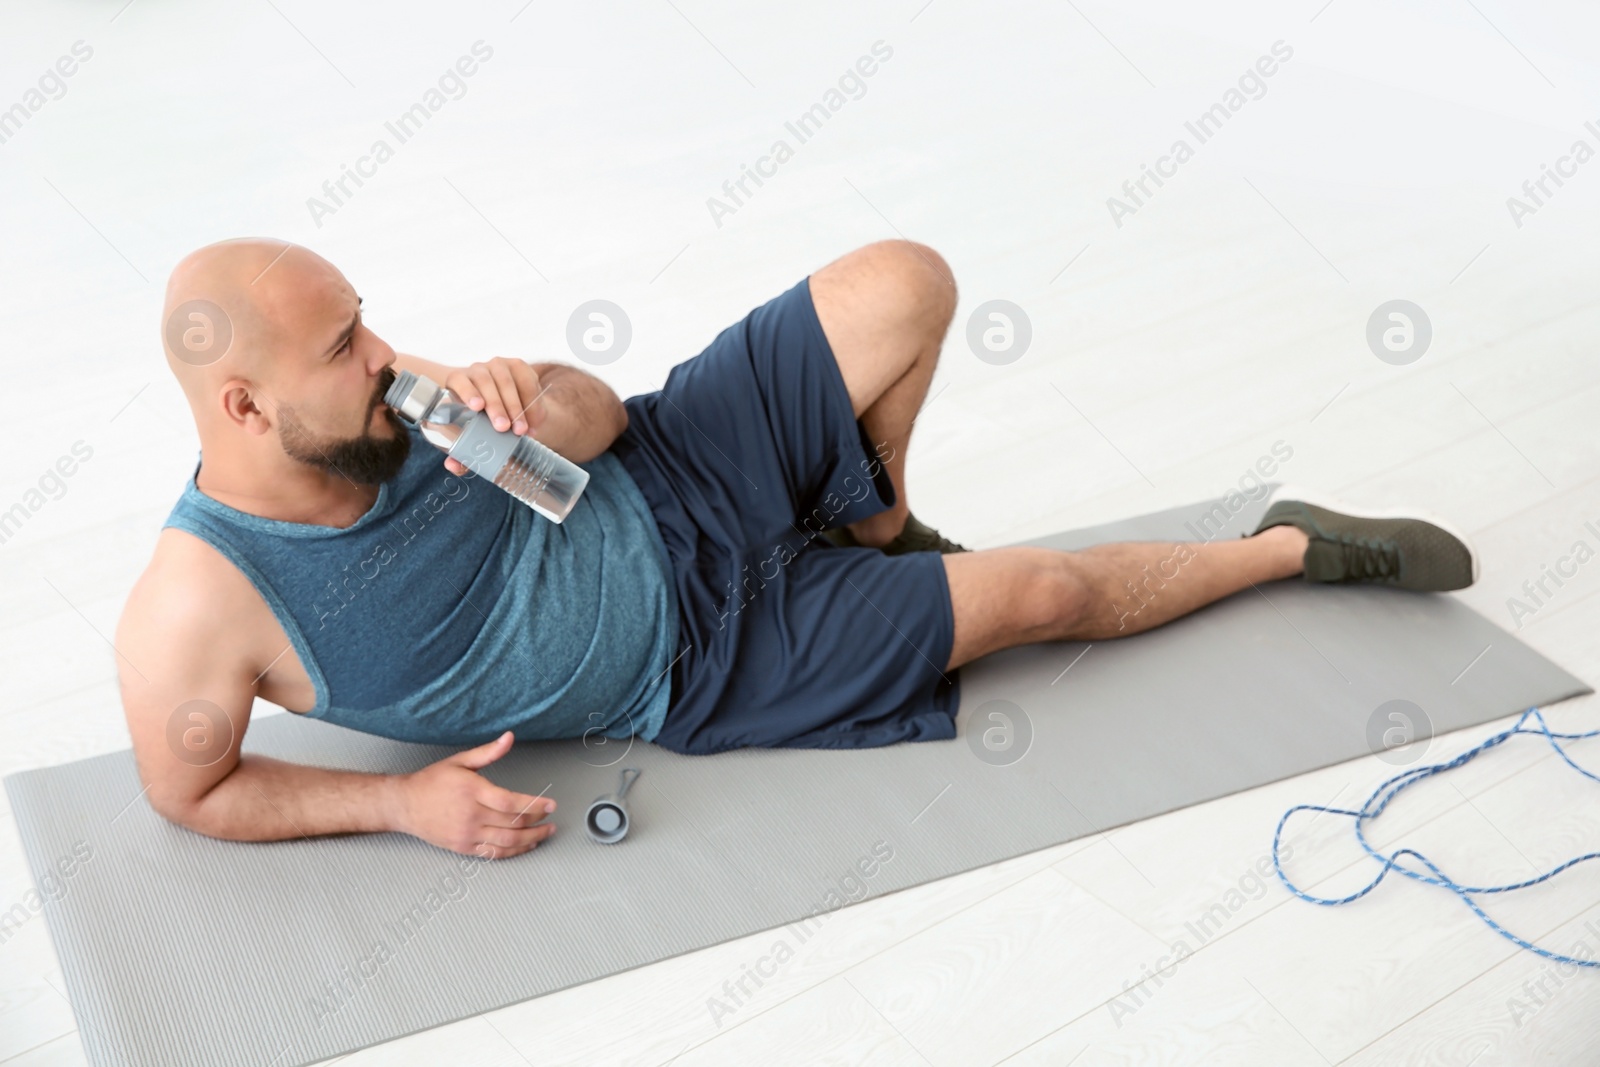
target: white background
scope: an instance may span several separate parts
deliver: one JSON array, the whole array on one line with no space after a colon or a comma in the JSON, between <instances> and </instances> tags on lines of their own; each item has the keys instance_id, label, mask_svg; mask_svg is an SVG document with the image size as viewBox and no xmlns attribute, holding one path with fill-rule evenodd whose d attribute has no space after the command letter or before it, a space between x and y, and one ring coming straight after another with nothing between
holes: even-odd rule
<instances>
[{"instance_id":1,"label":"white background","mask_svg":"<svg viewBox=\"0 0 1600 1067\"><path fill-rule=\"evenodd\" d=\"M566 316L585 299L615 300L632 318L633 347L599 372L622 396L650 389L728 324L840 254L872 240L905 235L938 248L954 269L962 300L909 455L909 494L918 515L967 545L986 547L1224 492L1278 440L1295 450L1279 476L1366 504L1441 512L1474 535L1485 570L1464 600L1510 630L1509 600L1600 520L1596 473L1598 160L1516 227L1505 203L1600 118L1593 7L1480 0L1430 3L1064 4L671 2L330 5L280 0L231 5L11 3L0 16L0 108L10 107L79 39L95 54L0 150L0 318L8 398L0 509L11 506L79 439L94 455L0 552L0 772L126 748L109 636L199 447L188 410L158 347L163 280L183 253L226 236L265 235L302 243L336 263L364 297L368 325L401 350L460 364L494 355L566 360ZM1107 1006L1264 855L1278 813L1295 801L1354 803L1391 769L1374 757L846 909L734 1018L714 1027L704 1001L768 946L762 934L355 1054L348 1063L1002 1063L1468 1063L1593 1062L1600 975L1546 979L1547 1004L1518 1026L1507 1003L1547 966L1492 935L1450 896L1397 884L1338 912L1295 902L1274 883L1118 1027ZM1595 847L1594 788L1525 738L1425 792L1394 825L1463 878L1508 881ZM83 1062L43 920L0 945L0 1063L19 1067ZM1120 229L1105 204L1280 39L1295 51L1253 99ZM705 204L880 39L895 52L836 116L719 228ZM480 38L495 54L348 203L316 225L307 204ZM1581 568L1520 629L1519 636L1586 679L1595 677L1600 566ZM1517 931L1565 951L1583 934L1600 882L1581 869L1493 908ZM1395 298L1417 302L1432 320L1432 347L1407 367L1377 360L1363 337L1372 309ZM1005 367L978 361L964 339L971 310L995 298L1017 302L1032 320L1032 347ZM1304 863L1326 867L1325 893L1370 876L1332 819L1303 842ZM0 822L0 908L22 898L30 882L9 815ZM1435 741L1430 758L1462 749L1504 724ZM1593 728L1592 703L1574 701L1554 721Z\"/></svg>"}]
</instances>

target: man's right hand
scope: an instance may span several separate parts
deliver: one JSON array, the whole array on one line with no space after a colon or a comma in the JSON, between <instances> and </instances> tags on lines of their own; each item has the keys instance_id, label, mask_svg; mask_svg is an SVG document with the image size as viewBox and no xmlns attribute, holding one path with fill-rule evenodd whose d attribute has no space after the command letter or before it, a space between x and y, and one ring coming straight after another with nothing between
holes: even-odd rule
<instances>
[{"instance_id":1,"label":"man's right hand","mask_svg":"<svg viewBox=\"0 0 1600 1067\"><path fill-rule=\"evenodd\" d=\"M399 830L454 852L491 859L505 858L527 852L556 831L555 823L540 823L557 805L550 799L518 793L497 786L476 771L508 753L515 738L509 730L494 741L450 756L399 779Z\"/></svg>"}]
</instances>

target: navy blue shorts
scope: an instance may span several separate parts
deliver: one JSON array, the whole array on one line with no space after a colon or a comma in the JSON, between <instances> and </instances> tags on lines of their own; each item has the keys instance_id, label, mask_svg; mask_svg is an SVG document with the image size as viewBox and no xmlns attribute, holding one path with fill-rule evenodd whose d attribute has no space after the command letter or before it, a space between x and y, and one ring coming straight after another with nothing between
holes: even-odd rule
<instances>
[{"instance_id":1,"label":"navy blue shorts","mask_svg":"<svg viewBox=\"0 0 1600 1067\"><path fill-rule=\"evenodd\" d=\"M958 692L957 672L944 670L953 644L953 617L943 559L936 551L887 556L874 549L836 547L817 536L823 530L847 525L891 507L896 494L881 461L891 453L870 441L854 415L846 386L815 312L808 277L722 331L701 354L672 368L662 389L625 400L630 425L613 446L652 508L674 568L682 653L671 669L670 705L656 743L676 752L701 754L742 747L856 748L954 737Z\"/></svg>"}]
</instances>

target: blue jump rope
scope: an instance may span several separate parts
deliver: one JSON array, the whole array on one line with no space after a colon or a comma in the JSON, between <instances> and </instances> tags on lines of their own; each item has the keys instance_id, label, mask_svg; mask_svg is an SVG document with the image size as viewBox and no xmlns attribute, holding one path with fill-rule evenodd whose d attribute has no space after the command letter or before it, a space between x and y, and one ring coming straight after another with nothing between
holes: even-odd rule
<instances>
[{"instance_id":1,"label":"blue jump rope","mask_svg":"<svg viewBox=\"0 0 1600 1067\"><path fill-rule=\"evenodd\" d=\"M1600 959L1579 959L1549 951L1515 935L1492 919L1473 898L1479 895L1505 893L1537 885L1582 862L1600 858L1600 853L1592 852L1571 859L1538 876L1523 881L1499 885L1475 886L1461 885L1444 874L1431 860L1415 850L1402 848L1384 856L1368 842L1363 824L1376 818L1405 789L1436 774L1458 768L1517 734L1542 734L1563 761L1584 776L1600 783L1600 777L1575 763L1558 741L1586 739L1600 735L1600 729L1579 733L1553 733L1536 706L1524 711L1513 727L1491 737L1448 762L1414 768L1387 779L1377 787L1358 811L1323 806L1302 804L1289 808L1279 821L1272 842L1273 864L1280 881L1298 898L1318 905L1333 906L1348 904L1365 896L1377 887L1391 870L1423 883L1442 886L1452 891L1491 929L1522 948L1556 962L1592 968L1600 967ZM1279 858L1280 840L1285 826L1294 813L1302 811L1329 813L1352 817L1358 841L1367 854L1384 865L1368 885L1349 895L1338 898L1319 898L1300 889L1286 876ZM1427 868L1431 875L1399 864L1400 858L1411 856ZM1537 728L1524 727L1531 717L1537 724Z\"/></svg>"}]
</instances>

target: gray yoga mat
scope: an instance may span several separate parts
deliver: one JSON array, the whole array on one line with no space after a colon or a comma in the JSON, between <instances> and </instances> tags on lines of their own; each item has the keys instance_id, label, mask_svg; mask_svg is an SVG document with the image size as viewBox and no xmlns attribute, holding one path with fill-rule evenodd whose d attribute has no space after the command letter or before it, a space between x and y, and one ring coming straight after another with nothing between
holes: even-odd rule
<instances>
[{"instance_id":1,"label":"gray yoga mat","mask_svg":"<svg viewBox=\"0 0 1600 1067\"><path fill-rule=\"evenodd\" d=\"M505 786L558 799L559 833L531 853L505 862L474 861L395 833L242 845L214 840L168 825L145 804L129 751L12 775L5 782L35 880L52 885L44 912L91 1064L295 1067L744 935L783 926L791 948L804 940L822 912L1369 753L1399 707L1422 735L1467 727L1592 690L1453 598L1376 589L1318 587L1293 579L1246 591L1166 627L1124 640L1011 649L964 668L958 739L856 751L754 750L685 758L647 744L522 744L487 772ZM372 771L414 770L450 751L373 738L284 714L253 723L244 747L292 761ZM1199 540L1248 532L1263 506L1237 496L1030 542L1071 549L1113 540ZM640 767L626 840L607 846L588 841L581 820L589 801L616 790L621 766Z\"/></svg>"}]
</instances>

